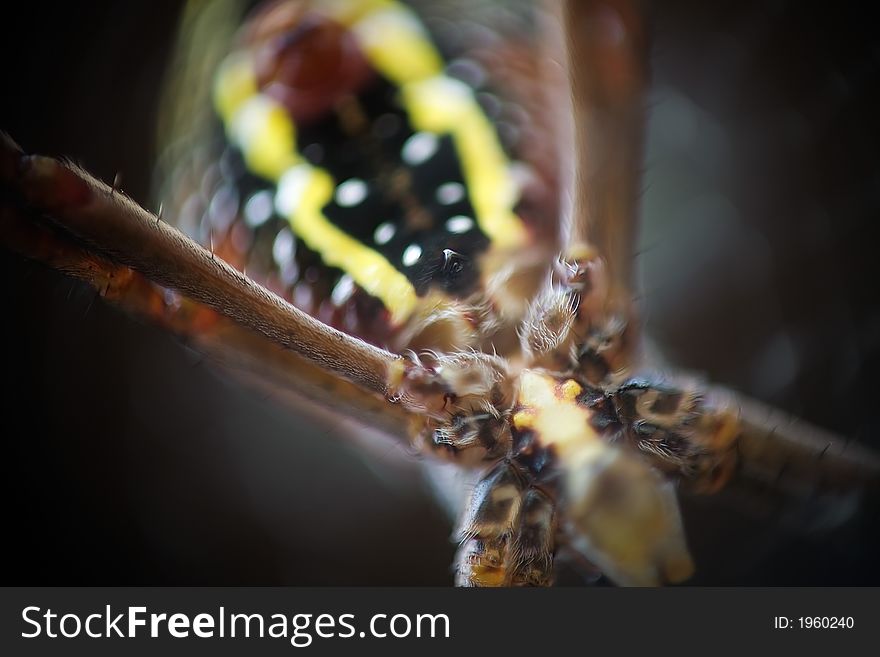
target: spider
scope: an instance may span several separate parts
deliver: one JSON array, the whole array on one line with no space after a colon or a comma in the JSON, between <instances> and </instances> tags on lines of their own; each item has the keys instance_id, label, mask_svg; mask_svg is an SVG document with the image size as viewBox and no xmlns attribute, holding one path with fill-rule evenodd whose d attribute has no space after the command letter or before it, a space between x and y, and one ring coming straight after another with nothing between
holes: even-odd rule
<instances>
[{"instance_id":1,"label":"spider","mask_svg":"<svg viewBox=\"0 0 880 657\"><path fill-rule=\"evenodd\" d=\"M736 420L737 407L690 383L666 382L644 371L630 269L641 126L644 85L642 24L623 7L569 4L566 21L571 62L587 61L582 52L600 48L599 60L623 68L623 98L615 98L600 69L593 87L582 82L590 76L571 66L575 103L575 167L572 219L556 259L553 238L524 232L515 215L493 224L501 214L490 208L475 213L489 239L487 254L465 252L472 244L434 250L414 297L406 286L382 290L389 278L352 270L357 287L383 300L395 332L389 339L404 356L370 346L333 331L284 305L223 264L219 256L183 241L159 216L147 218L125 202L119 191L45 160L31 160L21 178L13 147L6 150L6 183L37 210L52 216L64 226L59 235L22 222L10 237L52 265L91 281L105 296L155 320L155 300L137 273L203 304L320 365L320 371L185 300L178 315L161 315L157 320L186 335L200 320L221 328L201 346L209 351L220 335L223 349L240 353L239 368L259 359L264 375L301 389L303 379L333 386L340 408L348 405L395 433L406 424L406 442L482 473L460 527L458 582L470 585L550 583L554 550L563 545L582 553L617 583L655 583L685 579L691 568L670 483L658 473L687 485L712 489L725 484L741 450L766 434ZM292 215L293 230L329 263L341 268L340 255L308 231L315 221ZM76 209L79 192L105 207L107 223L92 215L79 222ZM859 467L842 456L838 464L826 450L829 472L840 466L843 478L859 476ZM808 474L827 441L798 461ZM261 176L289 187L299 182L264 169ZM122 217L128 234L116 235L108 227ZM598 110L603 102L621 103L605 116ZM623 31L625 46L604 42ZM425 134L444 134L455 126L445 125ZM177 298L162 297L161 304L178 307ZM246 154L252 144L242 137L238 148ZM526 245L540 257L522 257ZM447 296L466 299L444 306ZM584 116L600 123L588 130ZM308 386L299 393L322 396Z\"/></svg>"}]
</instances>

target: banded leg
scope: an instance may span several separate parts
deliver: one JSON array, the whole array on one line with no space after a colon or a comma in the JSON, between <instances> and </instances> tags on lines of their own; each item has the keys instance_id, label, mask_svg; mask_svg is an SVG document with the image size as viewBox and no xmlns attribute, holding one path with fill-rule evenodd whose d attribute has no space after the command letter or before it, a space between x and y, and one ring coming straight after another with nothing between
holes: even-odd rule
<instances>
[{"instance_id":1,"label":"banded leg","mask_svg":"<svg viewBox=\"0 0 880 657\"><path fill-rule=\"evenodd\" d=\"M529 488L522 473L513 465L502 461L480 481L475 488L459 529L460 545L456 560L456 585L468 587L522 586L547 586L552 584L554 539L556 524L554 503L546 494L535 488Z\"/></svg>"},{"instance_id":2,"label":"banded leg","mask_svg":"<svg viewBox=\"0 0 880 657\"><path fill-rule=\"evenodd\" d=\"M641 161L645 127L645 100L649 79L648 57L650 45L644 3L637 0L567 0L563 13L572 95L575 152L570 233L556 280L536 301L521 336L525 352L537 366L567 367L596 385L626 384L624 374L640 363L640 337L631 298L634 291L631 264L637 225ZM651 393L640 398L640 409L623 409L630 420L628 430L634 445L653 465L693 481L698 489L715 491L732 478L747 484L761 482L785 489L777 491L794 499L827 492L852 491L878 480L880 469L876 456L822 430L761 407L759 403L728 393L723 400L703 400L716 395L701 392L692 413L664 418L647 409L649 397L684 400L695 391L687 384L673 392L654 385Z\"/></svg>"},{"instance_id":3,"label":"banded leg","mask_svg":"<svg viewBox=\"0 0 880 657\"><path fill-rule=\"evenodd\" d=\"M577 374L595 386L609 386L624 380L638 350L636 325L630 315L607 311L610 291L606 262L594 248L583 245L576 249L574 259L560 261L548 284L532 303L520 330L521 347L529 366L546 368L567 374Z\"/></svg>"}]
</instances>

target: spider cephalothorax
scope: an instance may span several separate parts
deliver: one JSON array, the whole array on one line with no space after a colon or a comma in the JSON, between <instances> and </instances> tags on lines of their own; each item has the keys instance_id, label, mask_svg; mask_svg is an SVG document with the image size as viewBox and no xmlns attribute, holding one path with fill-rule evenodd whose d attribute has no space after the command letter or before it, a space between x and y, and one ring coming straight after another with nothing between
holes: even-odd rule
<instances>
[{"instance_id":1,"label":"spider cephalothorax","mask_svg":"<svg viewBox=\"0 0 880 657\"><path fill-rule=\"evenodd\" d=\"M692 571L674 491L664 473L706 491L720 488L731 475L739 426L728 405L710 404L695 386L677 388L658 379L632 378L628 367L621 366L627 326L616 317L608 318L609 290L603 279L604 262L584 245L536 301L520 328L524 355L512 362L474 352L450 355L428 354L430 364L415 361L404 369L395 397L420 411L424 419L415 423L420 448L475 466L487 461L486 473L475 488L459 528L458 583L465 586L546 584L553 580L552 558L558 538L577 550L619 583L648 584L686 579Z\"/></svg>"}]
</instances>

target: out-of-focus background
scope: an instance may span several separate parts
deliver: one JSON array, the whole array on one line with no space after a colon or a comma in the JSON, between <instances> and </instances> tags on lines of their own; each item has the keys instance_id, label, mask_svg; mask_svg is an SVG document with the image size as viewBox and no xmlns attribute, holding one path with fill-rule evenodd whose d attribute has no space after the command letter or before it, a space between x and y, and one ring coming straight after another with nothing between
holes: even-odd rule
<instances>
[{"instance_id":1,"label":"out-of-focus background","mask_svg":"<svg viewBox=\"0 0 880 657\"><path fill-rule=\"evenodd\" d=\"M412 467L402 466L389 443L365 457L336 430L293 412L205 367L199 356L169 336L106 307L90 289L0 250L5 329L3 414L8 451L3 481L10 584L449 584L452 554L450 523ZM801 2L704 2L668 0L655 7L654 87L646 162L643 229L639 259L649 333L669 361L806 418L851 439L880 447L875 368L880 364L880 317L872 225L880 213L880 130L880 37L855 3L806 7ZM149 206L157 104L181 6L172 1L23 4L4 11L2 127L29 151L69 156L108 181L120 171L125 192ZM728 506L702 504L684 509L699 571L697 584L863 584L879 582L877 504L867 503L845 526L829 531L795 531L822 518L751 516Z\"/></svg>"}]
</instances>

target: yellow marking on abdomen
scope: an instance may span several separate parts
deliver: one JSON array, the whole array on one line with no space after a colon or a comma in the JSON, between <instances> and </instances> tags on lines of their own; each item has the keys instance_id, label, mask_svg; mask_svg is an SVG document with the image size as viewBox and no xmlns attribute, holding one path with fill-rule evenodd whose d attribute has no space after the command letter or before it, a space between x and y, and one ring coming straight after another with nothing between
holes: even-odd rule
<instances>
[{"instance_id":1,"label":"yellow marking on abdomen","mask_svg":"<svg viewBox=\"0 0 880 657\"><path fill-rule=\"evenodd\" d=\"M509 165L490 122L481 109L468 85L441 75L429 79L405 84L402 89L402 95L412 123L416 129L440 134L447 133L451 134L461 161L464 176L478 223L485 234L499 247L510 248L525 244L527 235L523 223L512 209L518 199L518 188L509 172Z\"/></svg>"},{"instance_id":2,"label":"yellow marking on abdomen","mask_svg":"<svg viewBox=\"0 0 880 657\"><path fill-rule=\"evenodd\" d=\"M383 2L373 11L364 13L350 27L360 39L367 56L375 68L385 77L400 86L403 105L415 130L451 135L461 162L466 186L481 229L498 247L507 248L522 246L528 241L525 225L513 211L519 191L509 170L510 166L491 124L479 105L470 87L443 74L442 59L421 24L411 10L398 3Z\"/></svg>"},{"instance_id":3,"label":"yellow marking on abdomen","mask_svg":"<svg viewBox=\"0 0 880 657\"><path fill-rule=\"evenodd\" d=\"M395 270L380 253L365 246L329 221L320 210L330 201L335 185L333 178L324 170L303 163L286 172L279 183L280 210L288 217L292 228L310 248L320 253L325 264L343 269L368 293L382 300L391 313L393 323L401 323L409 317L417 301L414 288L405 275ZM291 207L284 207L284 194L288 185L296 187L295 197L291 202Z\"/></svg>"},{"instance_id":4,"label":"yellow marking on abdomen","mask_svg":"<svg viewBox=\"0 0 880 657\"><path fill-rule=\"evenodd\" d=\"M253 70L253 62L241 53L237 53L221 66L215 87L215 104L231 141L239 147L248 166L252 171L277 184L276 205L279 212L287 218L294 232L329 265L345 270L362 289L381 300L390 313L393 325L402 324L410 317L417 303L415 289L408 279L379 253L358 241L336 226L324 215L323 208L331 199L336 183L327 170L307 165L297 151L295 126L287 111L273 99L258 92Z\"/></svg>"},{"instance_id":5,"label":"yellow marking on abdomen","mask_svg":"<svg viewBox=\"0 0 880 657\"><path fill-rule=\"evenodd\" d=\"M374 11L362 15L358 21L350 25L353 32L358 37L366 55L376 69L380 71L388 79L399 85L437 75L443 71L443 61L431 42L430 38L415 15L409 10L398 4L389 2L381 5Z\"/></svg>"},{"instance_id":6,"label":"yellow marking on abdomen","mask_svg":"<svg viewBox=\"0 0 880 657\"><path fill-rule=\"evenodd\" d=\"M444 62L413 12L395 0L331 0L322 9L355 32L372 64L382 75L401 86L404 106L415 129L452 136L462 164L465 181L480 229L500 248L523 246L528 239L523 223L512 210L519 192L509 172L509 165L492 126L481 109L469 87L442 74ZM296 147L296 128L287 111L273 99L258 92L252 57L246 52L233 53L221 66L215 86L215 104L231 140L239 147L250 170L278 184L285 175L292 175L306 165ZM351 237L328 220L322 210L331 197L335 182L327 170L308 166L309 184L301 189L303 198L287 207L284 213L295 233L329 265L342 268L364 290L380 299L392 316L394 325L407 321L418 303L413 284L382 255Z\"/></svg>"}]
</instances>

